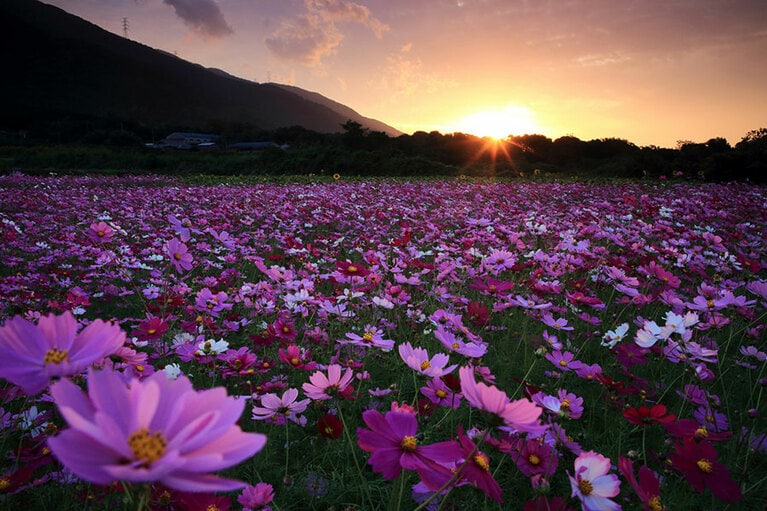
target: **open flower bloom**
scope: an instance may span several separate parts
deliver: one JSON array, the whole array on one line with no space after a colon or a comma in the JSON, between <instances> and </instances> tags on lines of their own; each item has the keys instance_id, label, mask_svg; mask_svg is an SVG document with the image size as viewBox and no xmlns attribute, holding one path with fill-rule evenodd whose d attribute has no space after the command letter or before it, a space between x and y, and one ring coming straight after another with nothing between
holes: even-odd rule
<instances>
[{"instance_id":1,"label":"open flower bloom","mask_svg":"<svg viewBox=\"0 0 767 511\"><path fill-rule=\"evenodd\" d=\"M227 396L223 387L196 392L185 375L171 380L162 371L142 381L135 379L128 381L121 374L108 370L88 372L88 394L68 380L62 380L50 386L54 401L69 427L47 441L54 455L77 476L93 483L105 485L117 481L142 482L158 482L170 488L186 492L232 491L247 486L239 481L224 479L208 473L232 467L261 450L267 440L265 434L245 433L235 424L240 418L246 401Z\"/></svg>"},{"instance_id":2,"label":"open flower bloom","mask_svg":"<svg viewBox=\"0 0 767 511\"><path fill-rule=\"evenodd\" d=\"M620 481L617 475L609 474L610 468L610 459L592 451L581 453L574 461L575 475L568 474L571 483L572 497L579 497L583 511L617 511L621 509L621 505L611 500L620 493Z\"/></svg>"},{"instance_id":3,"label":"open flower bloom","mask_svg":"<svg viewBox=\"0 0 767 511\"><path fill-rule=\"evenodd\" d=\"M350 388L350 383L353 377L354 373L349 367L343 375L341 374L342 368L339 364L331 364L327 370L327 376L321 371L317 371L310 376L310 382L304 383L302 387L306 395L313 400L328 400L339 394L344 395Z\"/></svg>"},{"instance_id":4,"label":"open flower bloom","mask_svg":"<svg viewBox=\"0 0 767 511\"><path fill-rule=\"evenodd\" d=\"M115 353L124 344L126 335L118 326L97 319L78 333L78 322L69 310L58 316L51 314L41 317L36 325L17 315L0 327L0 377L20 386L28 396L36 394L48 387L51 378L78 374L95 362Z\"/></svg>"},{"instance_id":5,"label":"open flower bloom","mask_svg":"<svg viewBox=\"0 0 767 511\"><path fill-rule=\"evenodd\" d=\"M708 488L714 496L726 502L732 503L741 500L743 496L739 484L734 481L725 465L717 461L718 455L712 444L706 440L697 441L691 437L685 437L681 444L676 444L674 452L669 455L672 468L683 474L695 491L700 493Z\"/></svg>"},{"instance_id":6,"label":"open flower bloom","mask_svg":"<svg viewBox=\"0 0 767 511\"><path fill-rule=\"evenodd\" d=\"M458 365L453 365L447 366L449 359L449 355L442 353L437 353L430 359L428 353L425 349L418 347L414 347L409 343L404 343L399 345L398 350L401 357L406 364L412 369L426 376L433 377L438 377L452 372Z\"/></svg>"},{"instance_id":7,"label":"open flower bloom","mask_svg":"<svg viewBox=\"0 0 767 511\"><path fill-rule=\"evenodd\" d=\"M382 474L385 479L394 480L400 475L402 468L416 471L429 489L436 490L451 478L452 473L442 465L454 463L463 455L459 445L452 440L428 445L419 445L416 435L418 426L416 416L401 409L394 409L383 415L376 410L368 410L363 413L363 420L369 429L357 428L358 444L362 450L372 453L368 461L374 471Z\"/></svg>"}]
</instances>

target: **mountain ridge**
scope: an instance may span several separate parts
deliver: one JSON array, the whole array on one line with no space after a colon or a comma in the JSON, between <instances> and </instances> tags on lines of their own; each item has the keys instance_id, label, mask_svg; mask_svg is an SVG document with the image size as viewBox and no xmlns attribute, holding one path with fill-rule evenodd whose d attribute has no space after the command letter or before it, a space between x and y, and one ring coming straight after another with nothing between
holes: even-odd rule
<instances>
[{"instance_id":1,"label":"mountain ridge","mask_svg":"<svg viewBox=\"0 0 767 511\"><path fill-rule=\"evenodd\" d=\"M343 124L351 120L373 131L382 131L395 136L402 133L380 121L365 117L348 107L316 93L291 86L252 82L216 69L211 69L114 34L57 7L33 0L1 0L0 5L0 54L8 79L0 80L0 129L21 128L33 121L81 118L119 118L154 126L186 126L199 129L217 123L243 123L265 130L296 126L323 133L340 132Z\"/></svg>"}]
</instances>

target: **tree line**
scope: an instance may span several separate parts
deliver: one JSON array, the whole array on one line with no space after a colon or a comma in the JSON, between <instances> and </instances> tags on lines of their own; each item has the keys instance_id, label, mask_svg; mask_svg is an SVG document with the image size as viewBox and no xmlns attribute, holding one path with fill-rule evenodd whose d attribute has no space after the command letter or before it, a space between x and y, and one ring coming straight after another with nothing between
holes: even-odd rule
<instances>
[{"instance_id":1,"label":"tree line","mask_svg":"<svg viewBox=\"0 0 767 511\"><path fill-rule=\"evenodd\" d=\"M0 133L0 169L41 170L48 168L82 170L129 170L149 172L236 174L318 174L416 176L430 175L516 177L535 175L622 178L696 179L708 181L745 180L762 183L767 182L767 127L750 131L734 146L721 136L704 142L679 141L676 147L639 146L620 138L584 140L569 135L553 139L540 134L514 135L501 140L461 133L418 132L392 137L383 132L369 130L353 120L345 122L337 133L318 133L299 126L267 130L242 123L212 122L200 129L185 127L149 127L115 119L110 122L56 121L39 130L21 133ZM157 141L173 131L203 131L221 135L219 147L212 152L161 150L144 147L147 142ZM250 153L227 150L230 144L242 141L268 141L280 146Z\"/></svg>"}]
</instances>

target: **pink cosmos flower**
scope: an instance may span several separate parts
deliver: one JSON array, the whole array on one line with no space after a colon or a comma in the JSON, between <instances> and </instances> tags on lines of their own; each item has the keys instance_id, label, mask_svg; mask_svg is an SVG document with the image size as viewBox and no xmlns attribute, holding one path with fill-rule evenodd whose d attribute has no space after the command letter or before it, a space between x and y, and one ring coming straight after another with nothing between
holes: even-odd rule
<instances>
[{"instance_id":1,"label":"pink cosmos flower","mask_svg":"<svg viewBox=\"0 0 767 511\"><path fill-rule=\"evenodd\" d=\"M441 353L436 354L430 359L428 353L425 349L418 347L414 348L410 343L403 343L397 348L401 357L410 368L424 375L431 377L438 377L452 372L458 365L445 366L449 361L449 355Z\"/></svg>"},{"instance_id":2,"label":"pink cosmos flower","mask_svg":"<svg viewBox=\"0 0 767 511\"><path fill-rule=\"evenodd\" d=\"M618 496L620 489L620 481L617 475L609 474L610 468L610 460L602 455L589 450L580 454L574 461L575 477L568 472L572 490L571 497L578 497L581 501L583 511L617 511L622 509L620 505L609 499Z\"/></svg>"},{"instance_id":3,"label":"pink cosmos flower","mask_svg":"<svg viewBox=\"0 0 767 511\"><path fill-rule=\"evenodd\" d=\"M187 246L178 239L174 237L166 243L166 248L171 262L178 273L182 273L192 269L193 256L188 251Z\"/></svg>"},{"instance_id":4,"label":"pink cosmos flower","mask_svg":"<svg viewBox=\"0 0 767 511\"><path fill-rule=\"evenodd\" d=\"M428 381L426 386L420 388L422 394L428 398L431 402L440 406L444 406L456 409L461 405L461 395L453 392L445 383L441 378L435 378Z\"/></svg>"},{"instance_id":5,"label":"pink cosmos flower","mask_svg":"<svg viewBox=\"0 0 767 511\"><path fill-rule=\"evenodd\" d=\"M62 380L51 385L51 394L61 414L70 426L47 442L54 455L78 477L97 484L106 485L116 481L142 482L158 482L170 488L186 492L230 491L244 487L245 483L221 478L208 473L233 466L250 457L263 448L266 441L265 434L245 433L235 424L240 418L246 401L228 397L223 387L196 392L185 375L171 380L161 371L142 381L135 379L128 381L122 374L107 370L88 372L88 394L69 380Z\"/></svg>"},{"instance_id":6,"label":"pink cosmos flower","mask_svg":"<svg viewBox=\"0 0 767 511\"><path fill-rule=\"evenodd\" d=\"M452 475L451 471L439 464L454 464L462 455L462 451L455 441L447 441L424 446L418 444L417 435L417 420L415 415L403 409L392 410L383 415L379 411L371 409L363 413L363 420L369 429L357 428L358 445L365 451L372 453L368 461L374 471L382 474L385 479L394 480L399 476L403 468L417 471L423 482L432 490L437 489L450 479Z\"/></svg>"},{"instance_id":7,"label":"pink cosmos flower","mask_svg":"<svg viewBox=\"0 0 767 511\"><path fill-rule=\"evenodd\" d=\"M101 222L91 224L87 232L90 239L95 242L102 243L110 241L114 234L114 229L103 221L99 221Z\"/></svg>"},{"instance_id":8,"label":"pink cosmos flower","mask_svg":"<svg viewBox=\"0 0 767 511\"><path fill-rule=\"evenodd\" d=\"M511 401L505 393L494 386L490 386L476 382L473 367L460 367L459 372L462 393L471 406L495 416L493 420L516 431L540 434L549 426L540 424L539 419L543 409L526 399Z\"/></svg>"},{"instance_id":9,"label":"pink cosmos flower","mask_svg":"<svg viewBox=\"0 0 767 511\"><path fill-rule=\"evenodd\" d=\"M470 358L482 358L487 352L487 347L486 343L479 343L471 341L467 342L460 338L450 331L445 329L442 325L438 325L434 333L435 338L447 349L453 351Z\"/></svg>"},{"instance_id":10,"label":"pink cosmos flower","mask_svg":"<svg viewBox=\"0 0 767 511\"><path fill-rule=\"evenodd\" d=\"M335 364L331 364L327 370L327 376L321 371L317 371L310 376L310 382L304 383L302 387L306 396L314 400L328 400L339 394L344 395L347 391L351 389L350 383L354 376L354 371L348 367L345 373L341 376L342 366Z\"/></svg>"},{"instance_id":11,"label":"pink cosmos flower","mask_svg":"<svg viewBox=\"0 0 767 511\"><path fill-rule=\"evenodd\" d=\"M275 393L266 393L260 397L260 402L261 406L254 406L252 410L254 420L269 420L273 423L279 425L286 424L287 419L303 426L306 424L306 418L300 415L305 411L311 400L307 399L297 401L298 395L298 390L294 388L288 388L280 398Z\"/></svg>"},{"instance_id":12,"label":"pink cosmos flower","mask_svg":"<svg viewBox=\"0 0 767 511\"><path fill-rule=\"evenodd\" d=\"M116 325L97 319L78 333L78 323L69 310L58 316L51 314L41 317L36 325L16 315L0 327L0 376L23 389L26 394L35 395L47 387L51 378L78 374L95 362L115 353L123 346L127 335Z\"/></svg>"},{"instance_id":13,"label":"pink cosmos flower","mask_svg":"<svg viewBox=\"0 0 767 511\"><path fill-rule=\"evenodd\" d=\"M381 349L384 351L390 351L395 346L395 341L390 339L384 339L382 331L376 327L371 325L366 325L362 336L352 333L345 334L346 339L338 341L341 344L353 344L366 347L376 347Z\"/></svg>"},{"instance_id":14,"label":"pink cosmos flower","mask_svg":"<svg viewBox=\"0 0 767 511\"><path fill-rule=\"evenodd\" d=\"M247 486L238 497L238 501L243 507L243 511L247 510L254 511L270 511L271 507L267 505L274 499L274 491L272 485L262 482L252 486Z\"/></svg>"}]
</instances>

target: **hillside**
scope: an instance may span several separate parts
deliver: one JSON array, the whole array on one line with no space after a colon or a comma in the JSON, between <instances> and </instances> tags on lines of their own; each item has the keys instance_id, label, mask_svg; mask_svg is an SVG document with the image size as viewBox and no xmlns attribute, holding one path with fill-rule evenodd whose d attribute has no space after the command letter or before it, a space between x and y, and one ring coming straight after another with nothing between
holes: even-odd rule
<instances>
[{"instance_id":1,"label":"hillside","mask_svg":"<svg viewBox=\"0 0 767 511\"><path fill-rule=\"evenodd\" d=\"M24 129L41 122L77 119L119 119L151 126L177 126L202 127L217 123L243 123L266 130L295 125L323 133L340 132L342 124L351 119L372 130L398 135L397 130L378 121L366 118L351 109L315 93L292 87L251 82L191 63L169 54L113 34L58 8L32 0L1 0L0 5L0 57L3 63L5 79L0 80L0 129Z\"/></svg>"}]
</instances>

